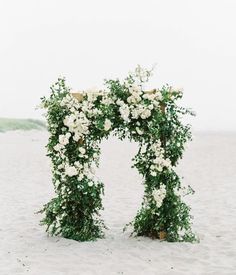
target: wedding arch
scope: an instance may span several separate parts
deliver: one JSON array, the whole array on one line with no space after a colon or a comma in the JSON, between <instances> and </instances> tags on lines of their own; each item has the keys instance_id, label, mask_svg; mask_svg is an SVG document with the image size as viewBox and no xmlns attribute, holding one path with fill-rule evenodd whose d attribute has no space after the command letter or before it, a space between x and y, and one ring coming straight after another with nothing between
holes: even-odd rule
<instances>
[{"instance_id":1,"label":"wedding arch","mask_svg":"<svg viewBox=\"0 0 236 275\"><path fill-rule=\"evenodd\" d=\"M123 82L118 79L105 81L106 89L97 91L85 91L78 93L74 93L66 86L64 78L60 78L51 88L51 94L49 98L42 98L42 107L47 109L46 116L50 135L47 147L48 151L47 155L51 158L53 181L56 197L46 204L40 212L45 215L42 221L51 235L60 235L64 237L80 241L88 241L104 237L105 225L99 214L102 207L103 183L94 179L94 167L99 165L100 143L102 139L108 138L111 132L121 139L128 138L132 141L138 142L140 148L133 160L133 165L143 177L145 190L142 205L135 218L130 224L133 228L133 234L172 241L195 241L195 236L191 230L191 223L190 208L183 200L183 196L193 192L190 186L182 188L180 178L176 173L174 169L183 152L186 141L191 139L190 125L184 125L181 121L182 115L193 113L189 110L178 106L175 102L182 97L182 91L166 85L159 89L145 91L144 87L152 72L138 67Z\"/></svg>"}]
</instances>

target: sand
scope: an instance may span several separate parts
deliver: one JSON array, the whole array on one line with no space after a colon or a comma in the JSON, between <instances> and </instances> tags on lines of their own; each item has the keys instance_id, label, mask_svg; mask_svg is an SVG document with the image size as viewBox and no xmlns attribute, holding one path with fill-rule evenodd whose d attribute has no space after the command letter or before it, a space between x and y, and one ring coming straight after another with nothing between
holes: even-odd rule
<instances>
[{"instance_id":1,"label":"sand","mask_svg":"<svg viewBox=\"0 0 236 275\"><path fill-rule=\"evenodd\" d=\"M236 274L236 134L228 133L206 133L196 134L178 168L179 173L184 177L184 184L191 184L197 193L187 199L192 207L192 213L195 217L193 227L200 238L200 243L196 244L162 242L142 237L136 238L130 236L130 231L122 232L123 226L133 218L140 205L143 192L142 180L135 169L131 169L131 159L137 149L136 144L131 144L127 141L120 141L112 137L102 143L101 165L97 174L105 184L104 211L102 215L109 228L106 233L106 238L93 242L86 242L82 243L57 237L48 237L43 227L39 226L39 222L42 216L34 213L53 196L53 190L50 178L49 160L45 157L45 145L47 141L47 133L42 131L17 132L0 133L0 275L29 274L41 275L114 274L210 274L214 275L223 274Z\"/></svg>"}]
</instances>

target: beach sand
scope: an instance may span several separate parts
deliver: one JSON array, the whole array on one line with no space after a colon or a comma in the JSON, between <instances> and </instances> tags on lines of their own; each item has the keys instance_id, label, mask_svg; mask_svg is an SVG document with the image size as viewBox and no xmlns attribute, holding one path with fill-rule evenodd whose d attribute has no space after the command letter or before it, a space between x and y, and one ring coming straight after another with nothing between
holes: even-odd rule
<instances>
[{"instance_id":1,"label":"beach sand","mask_svg":"<svg viewBox=\"0 0 236 275\"><path fill-rule=\"evenodd\" d=\"M142 237L130 237L131 228L123 234L122 230L124 225L132 220L140 206L143 193L142 179L135 169L131 169L131 159L136 153L137 145L124 141L120 141L113 137L102 142L101 166L96 175L105 183L104 209L102 216L109 228L106 232L106 238L93 242L86 242L82 243L58 237L48 237L44 227L38 226L42 215L35 214L53 195L53 187L51 181L49 159L45 156L46 152L45 147L48 136L47 132L41 131L20 132L14 132L0 133L0 275L29 274L41 275L120 274L189 274L210 274L214 275L229 274L236 274L236 134L230 133L196 133L194 140L190 144L177 170L184 178L182 182L186 185L190 184L197 193L185 200L191 205L194 218L193 228L201 240L198 244L181 243L169 243Z\"/></svg>"}]
</instances>

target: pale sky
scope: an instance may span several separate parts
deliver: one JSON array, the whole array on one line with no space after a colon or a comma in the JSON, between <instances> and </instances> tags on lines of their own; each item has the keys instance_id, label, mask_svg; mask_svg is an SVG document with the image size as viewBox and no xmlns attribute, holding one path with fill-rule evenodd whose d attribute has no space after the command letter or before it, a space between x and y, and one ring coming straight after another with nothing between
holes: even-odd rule
<instances>
[{"instance_id":1,"label":"pale sky","mask_svg":"<svg viewBox=\"0 0 236 275\"><path fill-rule=\"evenodd\" d=\"M156 63L156 70L148 88L157 88L166 83L184 88L184 100L180 103L195 110L198 116L191 120L195 130L236 130L236 95L235 91L236 69L236 1L224 0L177 0L147 0L143 1L135 0L102 0L96 1L80 0L42 0L38 1L30 0L0 0L0 117L41 118L41 112L35 110L35 106L40 103L40 97L48 95L50 85L61 75L66 77L68 85L76 90L84 89L96 86L101 88L104 78L122 78L138 64L145 67L149 68Z\"/></svg>"}]
</instances>

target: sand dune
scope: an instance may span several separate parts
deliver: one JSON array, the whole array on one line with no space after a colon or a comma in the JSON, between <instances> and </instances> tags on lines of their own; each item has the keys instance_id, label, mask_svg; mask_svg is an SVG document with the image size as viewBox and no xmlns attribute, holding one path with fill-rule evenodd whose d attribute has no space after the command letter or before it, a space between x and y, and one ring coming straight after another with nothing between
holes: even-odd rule
<instances>
[{"instance_id":1,"label":"sand dune","mask_svg":"<svg viewBox=\"0 0 236 275\"><path fill-rule=\"evenodd\" d=\"M47 133L38 131L22 132L15 132L0 133L0 275L29 274L41 275L114 274L210 274L214 275L229 274L236 274L236 134L223 133L207 134L197 134L186 153L178 168L179 173L184 176L184 184L191 184L197 193L188 200L192 207L192 213L195 217L193 227L202 241L198 244L176 243L168 243L146 238L129 238L130 231L122 232L123 226L133 218L140 205L143 191L142 180L136 171L130 168L132 156L136 153L137 146L126 141L121 142L113 137L102 143L101 165L97 174L105 183L104 210L102 214L109 229L106 233L106 238L98 241L81 243L57 237L47 237L43 227L38 226L41 216L34 213L53 196L53 190L50 178L49 161L45 156L44 146L47 141Z\"/></svg>"}]
</instances>

